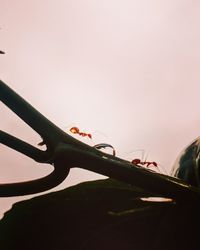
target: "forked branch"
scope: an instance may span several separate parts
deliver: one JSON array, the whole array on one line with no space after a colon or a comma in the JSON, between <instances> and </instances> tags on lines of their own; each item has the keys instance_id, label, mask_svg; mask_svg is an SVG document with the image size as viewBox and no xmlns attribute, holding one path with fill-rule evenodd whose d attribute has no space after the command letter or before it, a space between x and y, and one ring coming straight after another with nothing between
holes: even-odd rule
<instances>
[{"instance_id":1,"label":"forked branch","mask_svg":"<svg viewBox=\"0 0 200 250\"><path fill-rule=\"evenodd\" d=\"M68 174L70 168L77 167L83 168L139 187L153 193L158 196L171 198L177 201L200 201L200 193L198 189L176 178L156 173L139 167L129 162L114 156L106 154L75 139L59 128L45 117L15 92L0 80L0 100L14 112L42 137L47 147L46 151L40 150L17 138L10 135L3 131L0 131L0 143L1 143L41 163L48 163L54 165L54 171L46 177L36 180L20 183L0 184L0 196L12 196L23 195L45 191L56 186L65 179Z\"/></svg>"}]
</instances>

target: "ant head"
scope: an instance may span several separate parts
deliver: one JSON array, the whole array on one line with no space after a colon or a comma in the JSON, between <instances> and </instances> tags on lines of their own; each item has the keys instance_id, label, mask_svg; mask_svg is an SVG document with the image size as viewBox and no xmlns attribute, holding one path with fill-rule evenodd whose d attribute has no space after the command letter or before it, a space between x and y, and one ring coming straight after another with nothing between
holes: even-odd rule
<instances>
[{"instance_id":1,"label":"ant head","mask_svg":"<svg viewBox=\"0 0 200 250\"><path fill-rule=\"evenodd\" d=\"M75 134L79 133L79 128L77 127L72 127L71 129L70 127L70 132Z\"/></svg>"},{"instance_id":2,"label":"ant head","mask_svg":"<svg viewBox=\"0 0 200 250\"><path fill-rule=\"evenodd\" d=\"M139 159L134 159L133 158L132 163L137 165L137 164L141 163L141 160Z\"/></svg>"}]
</instances>

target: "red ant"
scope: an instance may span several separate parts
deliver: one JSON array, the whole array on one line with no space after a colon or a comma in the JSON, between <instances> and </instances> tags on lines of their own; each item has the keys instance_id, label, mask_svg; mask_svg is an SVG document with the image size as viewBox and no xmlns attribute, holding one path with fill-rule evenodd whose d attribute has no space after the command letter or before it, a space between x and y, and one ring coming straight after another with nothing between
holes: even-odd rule
<instances>
[{"instance_id":1,"label":"red ant","mask_svg":"<svg viewBox=\"0 0 200 250\"><path fill-rule=\"evenodd\" d=\"M77 127L72 127L71 129L70 127L70 132L74 134L78 134L83 137L87 137L86 136L90 138L91 139L92 139L92 135L84 132L80 132L79 128Z\"/></svg>"},{"instance_id":2,"label":"red ant","mask_svg":"<svg viewBox=\"0 0 200 250\"><path fill-rule=\"evenodd\" d=\"M150 167L150 165L152 165L156 167L158 167L158 164L155 162L151 162L145 161L143 162L139 159L133 159L132 162L132 164L134 164L138 166L142 165L146 165L146 167Z\"/></svg>"},{"instance_id":3,"label":"red ant","mask_svg":"<svg viewBox=\"0 0 200 250\"><path fill-rule=\"evenodd\" d=\"M92 135L91 134L83 133L85 132L80 132L79 128L77 127L71 127L70 130L70 132L74 134L78 134L83 137L87 137L86 136L90 138L91 139L92 139ZM42 146L46 143L43 141L37 144L40 146Z\"/></svg>"}]
</instances>

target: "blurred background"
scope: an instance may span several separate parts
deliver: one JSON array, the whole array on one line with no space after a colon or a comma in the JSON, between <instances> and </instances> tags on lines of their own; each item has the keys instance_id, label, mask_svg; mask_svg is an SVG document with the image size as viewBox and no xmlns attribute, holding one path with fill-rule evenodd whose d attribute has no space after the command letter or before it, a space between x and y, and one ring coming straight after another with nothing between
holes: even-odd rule
<instances>
[{"instance_id":1,"label":"blurred background","mask_svg":"<svg viewBox=\"0 0 200 250\"><path fill-rule=\"evenodd\" d=\"M104 142L112 144L115 148L117 156L130 160L134 158L144 158L148 160L157 162L168 174L179 152L194 139L199 136L200 116L199 106L200 54L200 31L199 27L200 19L200 2L185 0L87 0L83 1L79 0L20 0L16 1L6 0L0 0L0 49L6 53L0 56L0 78L54 123L68 133L71 126L78 126L81 130L92 134L94 139L75 137L91 145ZM52 170L51 166L36 163L24 156L0 144L0 183L23 181L37 178L44 176ZM4 105L0 102L0 113L1 117L0 128L36 146L42 139ZM105 177L83 170L73 169L67 179L53 191L81 182ZM0 217L15 202L32 196L9 198L0 198Z\"/></svg>"}]
</instances>

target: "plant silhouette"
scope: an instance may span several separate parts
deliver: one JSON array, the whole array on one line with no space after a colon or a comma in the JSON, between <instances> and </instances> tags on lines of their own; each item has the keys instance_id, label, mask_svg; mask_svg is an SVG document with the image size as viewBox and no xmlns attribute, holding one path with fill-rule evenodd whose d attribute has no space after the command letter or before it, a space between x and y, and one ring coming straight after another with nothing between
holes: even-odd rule
<instances>
[{"instance_id":1,"label":"plant silhouette","mask_svg":"<svg viewBox=\"0 0 200 250\"><path fill-rule=\"evenodd\" d=\"M103 250L118 249L129 250L135 249L140 250L197 249L198 243L198 228L200 221L199 213L200 203L200 193L199 188L195 187L180 179L147 170L115 156L106 154L75 139L63 131L45 117L34 108L4 83L0 80L0 100L14 112L42 137L44 143L48 147L45 152L3 131L0 131L0 143L5 145L41 163L48 163L54 166L54 171L49 175L37 180L18 183L0 184L0 196L5 197L38 193L53 188L63 181L74 166L82 168L102 174L111 178L105 180L83 183L65 190L40 196L15 204L11 210L5 214L4 218L0 221L0 247L5 250L17 249L58 250ZM172 198L167 202L160 202L144 201L142 197L161 197Z\"/></svg>"}]
</instances>

